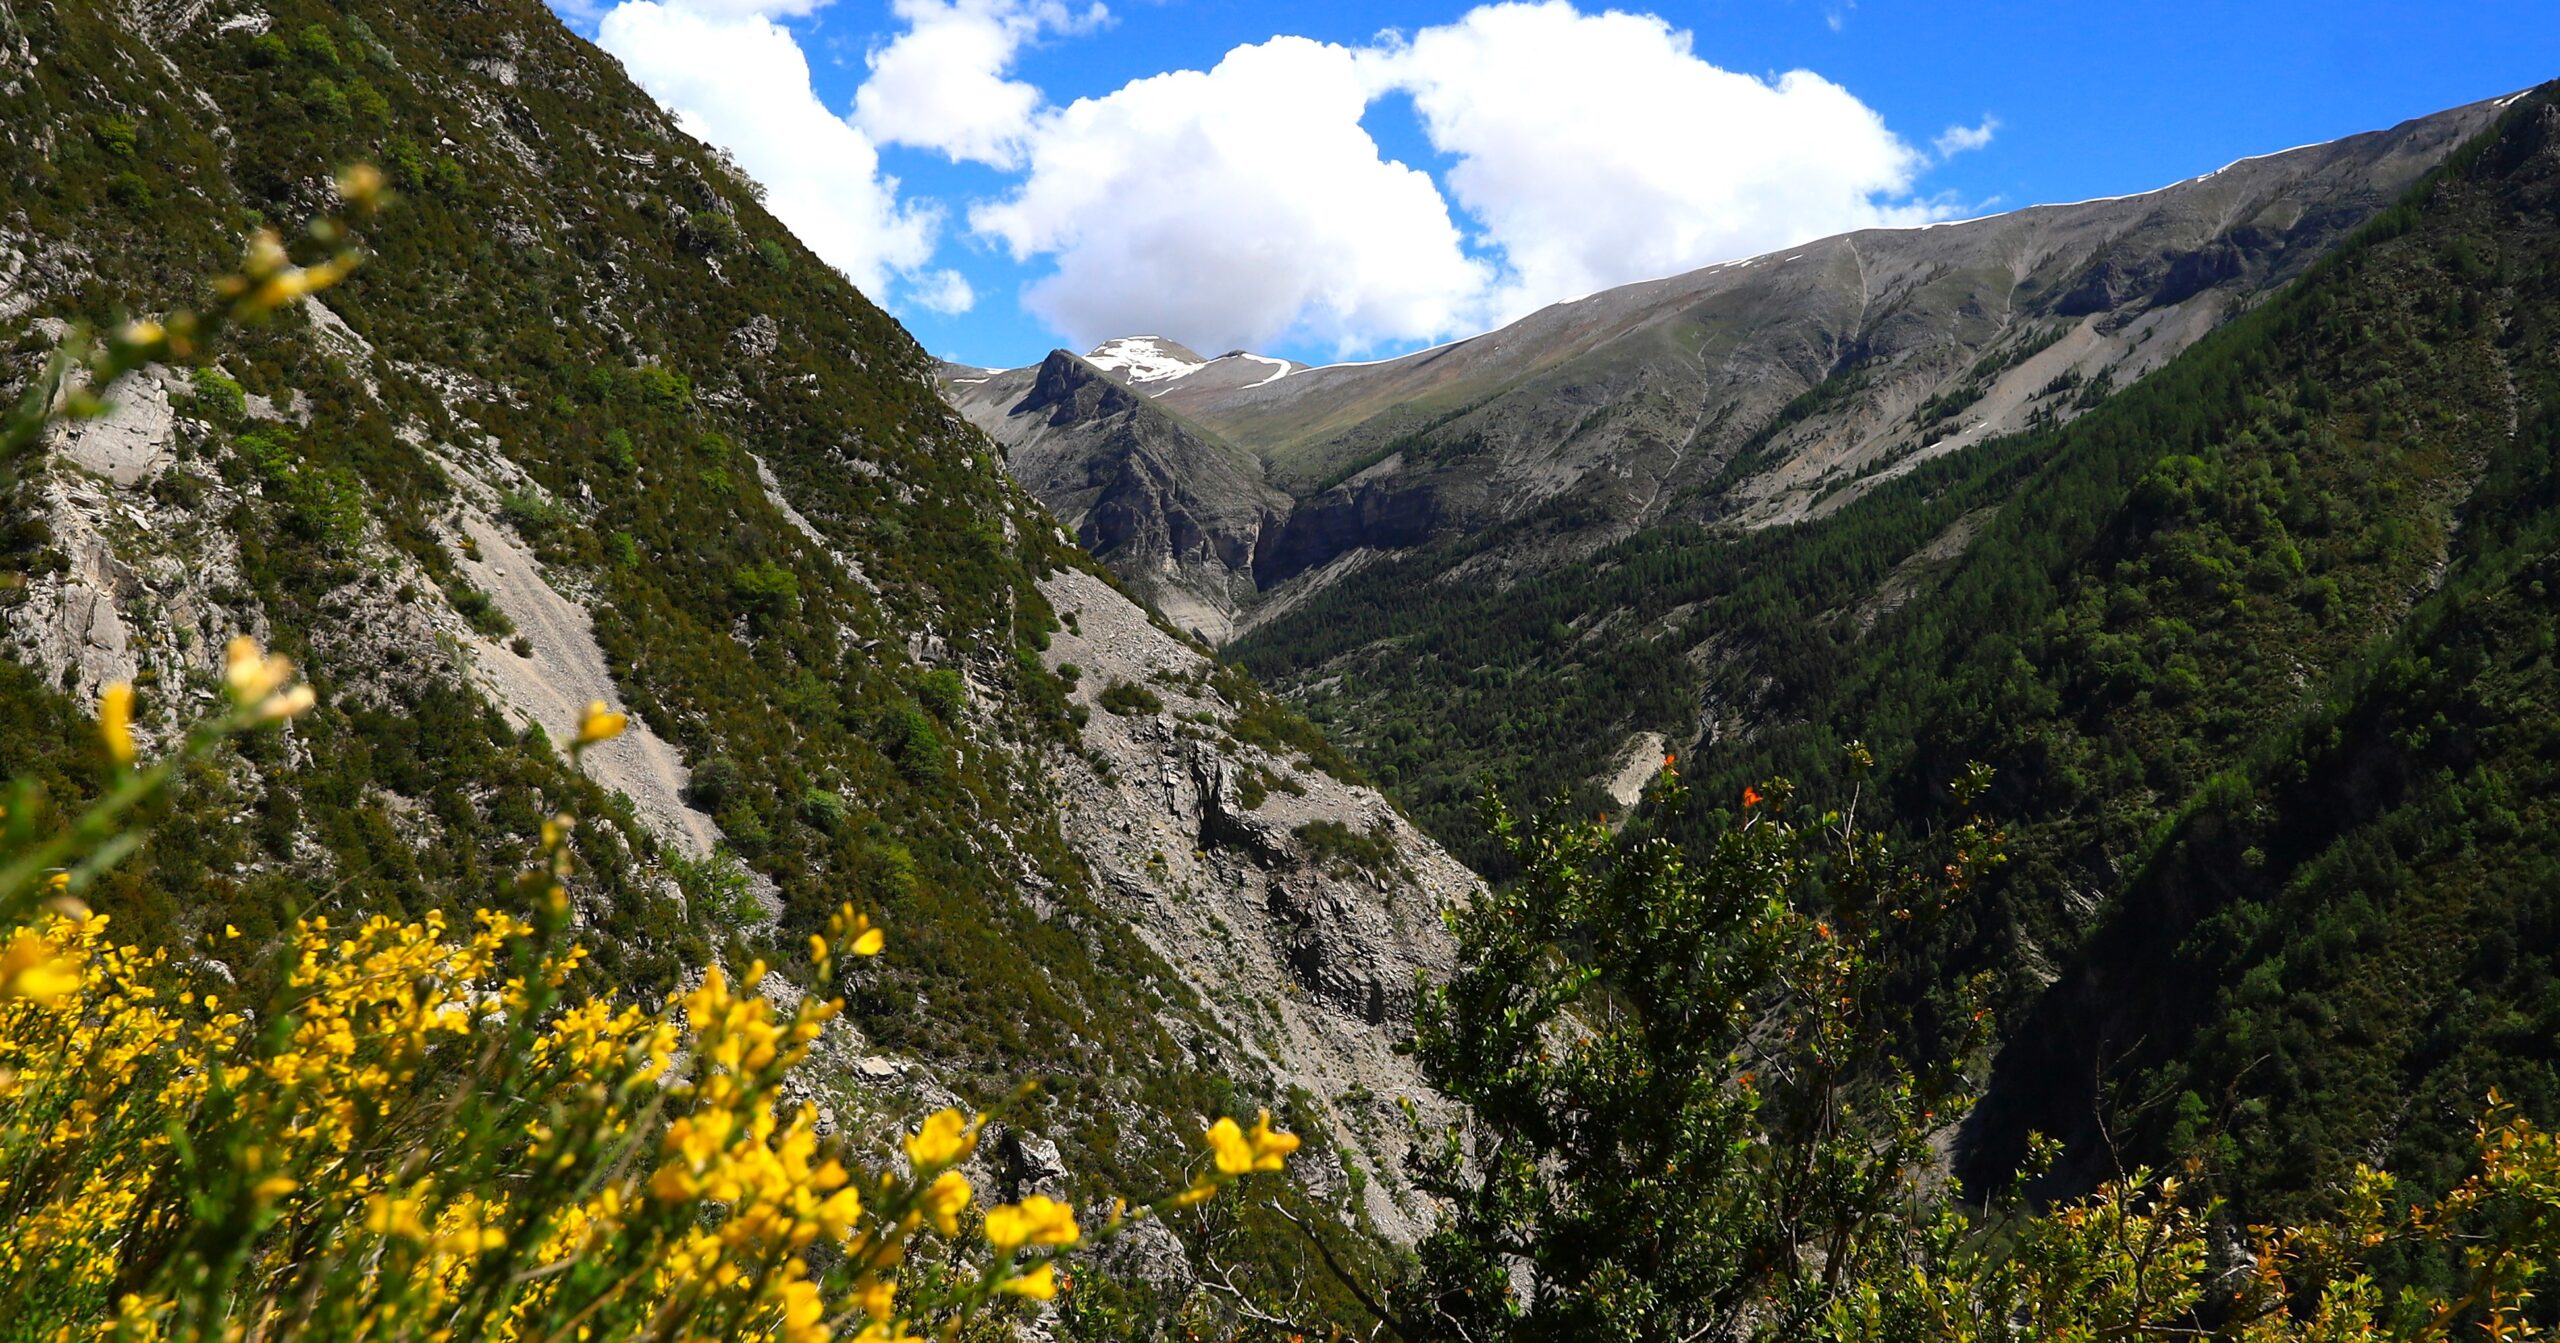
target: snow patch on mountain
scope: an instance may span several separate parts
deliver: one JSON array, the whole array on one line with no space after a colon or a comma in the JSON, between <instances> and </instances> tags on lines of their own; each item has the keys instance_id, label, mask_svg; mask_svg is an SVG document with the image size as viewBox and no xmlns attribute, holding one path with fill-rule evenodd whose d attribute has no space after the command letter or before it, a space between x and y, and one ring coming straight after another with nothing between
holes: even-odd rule
<instances>
[{"instance_id":1,"label":"snow patch on mountain","mask_svg":"<svg viewBox=\"0 0 2560 1343\"><path fill-rule=\"evenodd\" d=\"M1180 378L1196 371L1210 362L1178 344L1156 336L1142 335L1118 338L1104 342L1085 356L1087 362L1136 384L1156 382Z\"/></svg>"},{"instance_id":2,"label":"snow patch on mountain","mask_svg":"<svg viewBox=\"0 0 2560 1343\"><path fill-rule=\"evenodd\" d=\"M1248 384L1248 388L1263 386L1287 376L1299 367L1285 359L1240 352L1230 356L1269 365L1275 370L1260 381Z\"/></svg>"}]
</instances>

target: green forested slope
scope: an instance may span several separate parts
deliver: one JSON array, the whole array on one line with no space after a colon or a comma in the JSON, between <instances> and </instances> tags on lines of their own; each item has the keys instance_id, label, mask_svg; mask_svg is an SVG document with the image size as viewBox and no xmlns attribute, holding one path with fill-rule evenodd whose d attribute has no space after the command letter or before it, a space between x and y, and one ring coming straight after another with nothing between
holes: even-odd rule
<instances>
[{"instance_id":1,"label":"green forested slope","mask_svg":"<svg viewBox=\"0 0 2560 1343\"><path fill-rule=\"evenodd\" d=\"M1834 792L1838 742L1862 738L1876 750L1894 825L1926 830L1949 814L1943 787L1971 759L2000 770L1987 809L2010 820L2012 862L1935 943L1909 990L1925 1038L1940 987L1971 968L2001 971L2010 1044L1970 1149L1976 1175L2004 1166L2028 1125L2072 1134L2085 1178L2108 1158L2090 1101L2102 1092L2126 1159L2212 1138L2249 1210L2271 1209L2364 1157L2403 1161L2433 1177L2491 1084L2545 1109L2554 1102L2545 988L2552 972L2547 757L2560 690L2549 683L2553 617L2536 585L2551 513L2553 328L2560 323L2560 114L2537 95L2293 287L2073 425L1998 441L1921 468L1816 522L1747 536L1668 527L1639 535L1581 570L1499 591L1443 581L1399 611L1342 598L1321 614L1246 642L1248 664L1285 679L1387 633L1390 650L1303 694L1424 815L1453 835L1478 780L1533 798L1581 786L1631 723L1702 741L1683 762L1714 798L1776 773ZM1699 837L1727 822L1713 809L1689 822Z\"/></svg>"},{"instance_id":2,"label":"green forested slope","mask_svg":"<svg viewBox=\"0 0 2560 1343\"><path fill-rule=\"evenodd\" d=\"M2411 1166L2437 1180L2481 1094L2495 1085L2534 1108L2554 1102L2548 1042L2529 1027L2552 972L2547 839L2530 815L2544 785L2551 621L2530 587L2551 521L2553 354L2560 267L2560 143L2551 106L2535 100L2288 293L2071 429L2014 450L2037 461L1956 564L1803 692L1782 685L1762 706L1793 718L1728 768L1817 773L1825 739L1865 736L1896 766L1903 824L1932 825L1942 806L1929 789L1975 758L2003 769L1991 806L2013 820L2015 861L1940 962L2009 972L2012 1040L1975 1138L1976 1173L1998 1168L2029 1124L2077 1137L2084 1178L2113 1160L2099 1115L2149 1156L2209 1138L2249 1212L2300 1212L2285 1199L2330 1186L2359 1158Z\"/></svg>"}]
</instances>

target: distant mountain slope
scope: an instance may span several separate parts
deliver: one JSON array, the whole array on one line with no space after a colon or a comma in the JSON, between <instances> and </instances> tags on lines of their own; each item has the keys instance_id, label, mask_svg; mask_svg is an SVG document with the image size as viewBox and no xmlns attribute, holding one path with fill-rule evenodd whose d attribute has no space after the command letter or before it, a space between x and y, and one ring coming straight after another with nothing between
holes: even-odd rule
<instances>
[{"instance_id":1,"label":"distant mountain slope","mask_svg":"<svg viewBox=\"0 0 2560 1343\"><path fill-rule=\"evenodd\" d=\"M2553 911L2560 616L2551 599L2560 510L2560 107L2547 89L2520 99L2295 283L2082 417L1938 457L1802 524L1747 531L1657 525L1570 568L1508 587L1406 586L1419 561L1386 561L1360 576L1409 595L1357 604L1337 588L1320 645L1245 648L1286 679L1429 819L1451 818L1482 777L1542 796L1616 768L1620 733L1663 732L1710 807L1682 823L1696 840L1736 821L1743 788L1782 776L1816 807L1857 797L1840 746L1863 740L1877 764L1858 814L1918 834L1952 821L1947 785L1973 760L1998 770L1982 806L2007 824L2011 862L1976 892L1906 985L1916 1042L1936 1039L1956 981L1991 974L2005 1043L1958 1156L1967 1175L2003 1177L2032 1129L2068 1140L2058 1183L2083 1184L2127 1164L2199 1155L2242 1221L2307 1211L2359 1160L2380 1161L2424 1189L2450 1177L2491 1087L2540 1117L2560 1113L2560 926ZM1595 779L1572 792L1573 806L1607 808Z\"/></svg>"},{"instance_id":2,"label":"distant mountain slope","mask_svg":"<svg viewBox=\"0 0 2560 1343\"><path fill-rule=\"evenodd\" d=\"M1468 578L1506 581L1551 570L1657 521L1697 521L1759 526L1810 517L1919 462L2036 423L2065 420L2145 374L2294 275L2485 123L2496 105L2484 102L2342 141L2249 159L2157 191L1917 229L1867 231L1560 304L1494 332L1402 358L1248 378L1195 373L1131 383L1201 433L1254 460L1296 503L1267 522L1231 610L1240 631L1278 620L1316 589L1366 567L1345 557L1458 543L1510 526L1502 546L1473 549ZM1025 432L1024 411L979 389L960 400L974 421L1008 444ZM1159 562L1152 553L1119 566L1131 575Z\"/></svg>"},{"instance_id":3,"label":"distant mountain slope","mask_svg":"<svg viewBox=\"0 0 2560 1343\"><path fill-rule=\"evenodd\" d=\"M74 318L104 322L196 300L257 223L292 226L328 204L329 174L350 161L380 162L403 196L367 239L374 257L350 282L188 368L152 369L104 419L63 429L0 490L0 778L33 772L66 798L89 786L99 685L132 678L153 741L208 704L222 641L254 632L309 666L321 707L188 785L143 853L98 894L123 931L181 946L232 923L256 947L300 914L422 910L498 899L555 810L580 812L578 906L610 986L655 999L713 958L774 964L779 995L805 966L807 936L844 900L884 918L893 940L808 1085L830 1107L908 1107L930 1076L987 1102L1032 1075L1049 1087L1014 1123L1019 1144L1060 1143L1079 1181L1143 1191L1178 1179L1201 1113L1268 1102L1323 1148L1293 1198L1357 1233L1412 1234L1394 1099L1420 1084L1389 1050L1412 972L1448 956L1433 910L1470 882L1297 717L1134 607L1001 470L994 446L944 405L915 341L763 213L756 190L534 0L337 5L308 0L121 5L0 3L0 385L22 386ZM591 786L553 748L588 697L628 704L644 730L602 754ZM1079 627L1119 641L1070 668ZM1201 920L1187 903L1209 886L1234 903ZM1343 862L1334 834L1359 835L1365 864Z\"/></svg>"}]
</instances>

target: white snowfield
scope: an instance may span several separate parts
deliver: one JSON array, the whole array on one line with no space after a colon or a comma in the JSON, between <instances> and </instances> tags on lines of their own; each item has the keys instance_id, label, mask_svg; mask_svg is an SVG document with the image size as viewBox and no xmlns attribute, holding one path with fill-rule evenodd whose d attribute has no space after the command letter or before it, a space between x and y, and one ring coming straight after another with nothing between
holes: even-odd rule
<instances>
[{"instance_id":1,"label":"white snowfield","mask_svg":"<svg viewBox=\"0 0 2560 1343\"><path fill-rule=\"evenodd\" d=\"M1104 342L1086 356L1086 361L1104 370L1121 374L1131 383L1145 383L1180 378L1203 367L1207 363L1163 348L1157 336L1130 336Z\"/></svg>"}]
</instances>

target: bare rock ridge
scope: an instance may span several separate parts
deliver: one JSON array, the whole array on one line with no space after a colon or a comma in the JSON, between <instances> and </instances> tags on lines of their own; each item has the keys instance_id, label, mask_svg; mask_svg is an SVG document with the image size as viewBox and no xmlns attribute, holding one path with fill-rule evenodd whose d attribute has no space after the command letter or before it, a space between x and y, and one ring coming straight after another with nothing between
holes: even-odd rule
<instances>
[{"instance_id":1,"label":"bare rock ridge","mask_svg":"<svg viewBox=\"0 0 2560 1343\"><path fill-rule=\"evenodd\" d=\"M1117 494L1098 554L1150 599L1166 599L1165 573L1178 572L1183 625L1217 634L1208 605L1239 635L1286 608L1292 590L1339 580L1347 553L1402 550L1541 517L1532 534L1480 563L1505 580L1576 559L1645 525L1672 520L1764 528L1818 515L1929 458L2037 423L2070 419L2153 369L2293 276L2489 122L2493 100L2325 144L2254 158L2156 191L1913 229L1863 231L1558 304L1497 331L1393 360L1305 369L1248 356L1129 359L1115 341L1092 356L1143 400L1061 402L1040 396L1028 370L945 385L962 411L1011 450L1017 477L1065 515L1084 517L1129 456L1113 433L1149 404L1180 430L1185 452L1150 457L1148 487ZM1224 513L1227 545L1175 544L1195 520ZM1245 519L1262 518L1244 563Z\"/></svg>"}]
</instances>

